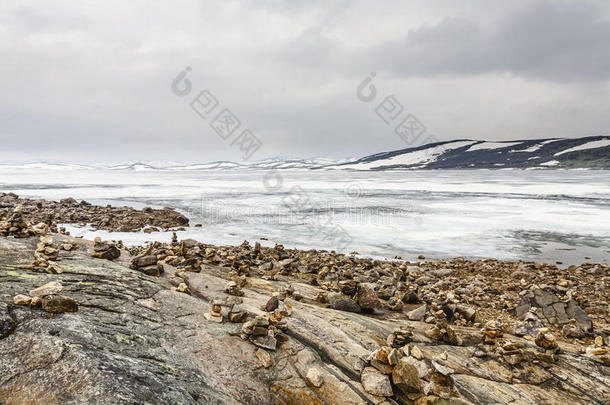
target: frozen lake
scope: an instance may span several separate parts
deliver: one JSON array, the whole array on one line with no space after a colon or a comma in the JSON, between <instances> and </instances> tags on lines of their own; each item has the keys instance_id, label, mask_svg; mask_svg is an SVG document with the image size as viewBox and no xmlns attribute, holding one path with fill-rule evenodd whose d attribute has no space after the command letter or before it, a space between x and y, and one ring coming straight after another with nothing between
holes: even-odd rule
<instances>
[{"instance_id":1,"label":"frozen lake","mask_svg":"<svg viewBox=\"0 0 610 405\"><path fill-rule=\"evenodd\" d=\"M190 217L192 226L178 236L215 244L238 244L245 240L271 245L277 242L287 247L333 249L378 257L414 259L420 254L430 258L449 258L458 256L553 262L560 259L565 265L590 261L607 263L610 256L610 172L577 170L508 170L364 172L308 170L283 170L275 172L255 170L184 171L52 170L43 168L0 169L0 191L13 192L23 197L53 199L72 197L98 204L173 207ZM172 234L115 234L108 237L130 244L151 240L169 240ZM72 229L74 235L93 237L94 233L84 229Z\"/></svg>"}]
</instances>

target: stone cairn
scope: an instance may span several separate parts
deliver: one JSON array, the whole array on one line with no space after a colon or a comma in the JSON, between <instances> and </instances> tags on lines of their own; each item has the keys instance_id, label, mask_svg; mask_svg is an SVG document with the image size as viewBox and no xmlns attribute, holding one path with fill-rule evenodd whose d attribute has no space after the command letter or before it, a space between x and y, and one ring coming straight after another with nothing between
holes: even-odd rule
<instances>
[{"instance_id":1,"label":"stone cairn","mask_svg":"<svg viewBox=\"0 0 610 405\"><path fill-rule=\"evenodd\" d=\"M130 268L144 273L148 275L159 277L164 271L164 267L162 264L158 263L158 259L156 255L148 254L144 254L133 258L131 263Z\"/></svg>"},{"instance_id":2,"label":"stone cairn","mask_svg":"<svg viewBox=\"0 0 610 405\"><path fill-rule=\"evenodd\" d=\"M0 236L20 238L24 238L36 235L35 234L34 230L28 227L28 225L24 219L22 209L20 206L17 206L8 217L4 220L0 221Z\"/></svg>"},{"instance_id":3,"label":"stone cairn","mask_svg":"<svg viewBox=\"0 0 610 405\"><path fill-rule=\"evenodd\" d=\"M448 357L447 352L432 358L426 358L420 348L411 342L412 336L412 327L395 331L387 337L387 346L382 346L368 355L360 357L356 360L354 367L361 375L361 382L365 391L373 395L388 397L395 396L405 398L409 401L415 401L427 395L434 395L447 399L457 394L453 389L450 376L455 371L443 365Z\"/></svg>"},{"instance_id":4,"label":"stone cairn","mask_svg":"<svg viewBox=\"0 0 610 405\"><path fill-rule=\"evenodd\" d=\"M58 282L54 281L46 284L30 291L28 295L18 294L13 299L13 303L16 305L29 305L35 307L42 307L42 309L50 313L55 313L74 312L78 311L78 305L74 299L68 296L60 295L64 287Z\"/></svg>"},{"instance_id":5,"label":"stone cairn","mask_svg":"<svg viewBox=\"0 0 610 405\"><path fill-rule=\"evenodd\" d=\"M236 323L242 323L246 321L248 317L248 312L243 309L239 304L233 304L230 309L228 313L228 317L229 321Z\"/></svg>"},{"instance_id":6,"label":"stone cairn","mask_svg":"<svg viewBox=\"0 0 610 405\"><path fill-rule=\"evenodd\" d=\"M213 299L210 304L210 311L204 314L205 318L210 321L222 323L226 317L231 322L238 323L242 323L246 321L248 317L248 312L243 309L240 305L242 300L234 296L224 300L217 298Z\"/></svg>"},{"instance_id":7,"label":"stone cairn","mask_svg":"<svg viewBox=\"0 0 610 405\"><path fill-rule=\"evenodd\" d=\"M245 294L244 293L239 285L234 281L230 281L227 285L225 292L226 293L233 296L242 296Z\"/></svg>"},{"instance_id":8,"label":"stone cairn","mask_svg":"<svg viewBox=\"0 0 610 405\"><path fill-rule=\"evenodd\" d=\"M288 328L287 321L283 318L292 315L292 307L284 301L288 294L287 290L281 289L277 294L272 296L268 301L261 309L265 311L265 315L259 315L252 320L245 323L242 327L240 337L245 340L248 340L261 348L272 350L276 350L278 342L284 340L286 337L284 333Z\"/></svg>"},{"instance_id":9,"label":"stone cairn","mask_svg":"<svg viewBox=\"0 0 610 405\"><path fill-rule=\"evenodd\" d=\"M249 321L245 322L242 328L240 336L243 340L248 340L259 347L270 350L276 350L278 342L278 338L282 332L287 330L286 322L278 321L277 317L272 318L267 314L263 315L260 315Z\"/></svg>"},{"instance_id":10,"label":"stone cairn","mask_svg":"<svg viewBox=\"0 0 610 405\"><path fill-rule=\"evenodd\" d=\"M594 340L593 344L586 348L586 355L596 360L601 362L606 365L610 365L610 351L607 345L605 345L604 338L599 334Z\"/></svg>"},{"instance_id":11,"label":"stone cairn","mask_svg":"<svg viewBox=\"0 0 610 405\"><path fill-rule=\"evenodd\" d=\"M490 321L486 322L484 326L481 330L483 337L483 343L488 344L493 344L497 343L499 338L503 337L504 331L503 323L499 319L494 321Z\"/></svg>"},{"instance_id":12,"label":"stone cairn","mask_svg":"<svg viewBox=\"0 0 610 405\"><path fill-rule=\"evenodd\" d=\"M36 267L48 267L51 263L55 263L58 259L59 255L59 250L58 246L54 244L51 237L41 237L37 245L37 248L34 254L34 260L33 265Z\"/></svg>"},{"instance_id":13,"label":"stone cairn","mask_svg":"<svg viewBox=\"0 0 610 405\"><path fill-rule=\"evenodd\" d=\"M219 299L213 299L210 305L210 311L204 314L204 316L207 320L215 322L222 323L223 321L221 302Z\"/></svg>"},{"instance_id":14,"label":"stone cairn","mask_svg":"<svg viewBox=\"0 0 610 405\"><path fill-rule=\"evenodd\" d=\"M94 247L91 256L97 258L109 260L113 260L119 258L121 253L118 247L113 242L107 241L102 241L100 237L96 237L94 240Z\"/></svg>"}]
</instances>

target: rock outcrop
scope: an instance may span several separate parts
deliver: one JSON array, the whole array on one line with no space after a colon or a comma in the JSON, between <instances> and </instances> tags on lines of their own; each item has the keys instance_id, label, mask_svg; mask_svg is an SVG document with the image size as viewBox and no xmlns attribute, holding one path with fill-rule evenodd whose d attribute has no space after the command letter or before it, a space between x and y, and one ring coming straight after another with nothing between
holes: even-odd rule
<instances>
[{"instance_id":1,"label":"rock outcrop","mask_svg":"<svg viewBox=\"0 0 610 405\"><path fill-rule=\"evenodd\" d=\"M0 403L95 404L133 403L142 404L469 404L606 404L610 402L610 365L604 339L598 339L585 354L578 345L555 340L544 330L537 342L513 336L498 321L481 329L481 325L451 324L441 306L427 309L436 321L429 323L409 320L405 311L393 311L375 302L395 293L379 283L376 289L345 286L344 292L331 292L352 300L351 307L378 307L373 311L359 313L335 309L319 297L328 295L326 289L294 276L266 277L248 276L239 296L226 293L227 285L243 268L202 263L198 272L180 270L167 263L167 255L154 255L165 264L166 272L152 276L130 267L131 260L121 257L111 261L89 256L94 244L56 235L51 242L58 246L67 242L80 244L78 249L62 253L62 274L53 274L27 267L39 242L36 238L0 240ZM50 301L46 308L75 308L76 312L49 313L42 307L13 302L17 295L33 298L41 294ZM483 336L489 333L494 338L483 344ZM203 315L212 312L221 315L208 319ZM56 296L71 298L58 303Z\"/></svg>"},{"instance_id":2,"label":"rock outcrop","mask_svg":"<svg viewBox=\"0 0 610 405\"><path fill-rule=\"evenodd\" d=\"M89 224L95 229L126 232L133 232L148 229L160 228L165 229L187 226L189 222L188 218L170 208L158 209L146 208L139 210L129 207L97 206L84 201L79 202L72 198L55 201L25 199L11 193L0 193L0 236L26 237L36 234L36 228L28 228L28 224L45 224L52 229L56 228L57 224L66 223L85 225Z\"/></svg>"},{"instance_id":3,"label":"rock outcrop","mask_svg":"<svg viewBox=\"0 0 610 405\"><path fill-rule=\"evenodd\" d=\"M570 320L574 320L579 327L584 331L589 333L593 331L593 324L590 318L574 300L570 300L566 302L560 300L554 293L540 289L537 289L525 295L519 305L515 310L515 314L519 319L524 319L527 312L534 308L538 309L537 313L552 325L566 325L570 323Z\"/></svg>"}]
</instances>

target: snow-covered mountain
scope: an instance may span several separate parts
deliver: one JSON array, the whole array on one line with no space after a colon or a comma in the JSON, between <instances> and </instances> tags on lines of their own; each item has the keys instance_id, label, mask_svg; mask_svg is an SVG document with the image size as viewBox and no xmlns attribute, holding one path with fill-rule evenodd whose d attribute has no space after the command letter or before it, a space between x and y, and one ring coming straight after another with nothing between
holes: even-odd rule
<instances>
[{"instance_id":1,"label":"snow-covered mountain","mask_svg":"<svg viewBox=\"0 0 610 405\"><path fill-rule=\"evenodd\" d=\"M597 136L572 139L556 138L514 141L493 142L473 140L457 140L427 144L422 146L374 154L360 159L348 159L336 160L324 158L301 159L285 158L273 158L250 162L240 162L220 161L205 163L182 164L174 162L143 162L119 164L84 164L37 162L32 162L21 164L0 164L0 169L65 170L109 170L152 171L156 170L179 171L207 171L241 169L257 169L261 170L278 169L366 170L443 169L459 169L482 168L500 169L505 168L583 168L610 169L610 136Z\"/></svg>"},{"instance_id":2,"label":"snow-covered mountain","mask_svg":"<svg viewBox=\"0 0 610 405\"><path fill-rule=\"evenodd\" d=\"M610 169L610 136L597 136L573 139L563 139L559 138L500 142L490 142L471 140L458 140L434 143L412 148L375 154L344 164L325 166L326 169L370 170L417 169L424 169L513 168L585 168Z\"/></svg>"}]
</instances>

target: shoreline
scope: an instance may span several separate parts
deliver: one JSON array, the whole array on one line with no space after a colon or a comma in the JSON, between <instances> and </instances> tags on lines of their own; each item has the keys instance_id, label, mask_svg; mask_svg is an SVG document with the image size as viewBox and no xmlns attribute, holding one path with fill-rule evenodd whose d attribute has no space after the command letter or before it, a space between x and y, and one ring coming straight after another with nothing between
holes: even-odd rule
<instances>
[{"instance_id":1,"label":"shoreline","mask_svg":"<svg viewBox=\"0 0 610 405\"><path fill-rule=\"evenodd\" d=\"M169 207L155 209L146 207L139 210L129 206L95 206L83 200L79 202L71 198L55 201L23 199L11 193L0 193L0 221L16 208L22 213L25 223L43 225L49 230L44 233L58 233L68 236L72 236L63 226L66 219L75 220L68 224L73 227L84 227L94 232L107 232L108 240L136 256L153 246L158 250L171 250L183 231L189 226L189 218ZM304 255L327 256L326 260L316 264L321 268L328 267L334 264L333 260L347 260L354 265L361 263L370 268L373 263L388 267L404 269L413 266L436 270L457 268L459 276L471 281L479 282L475 268L487 268L491 266L495 277L508 283L507 289L521 289L523 285L517 286L515 282L522 282L525 273L529 273L528 284L535 285L541 284L545 289L550 276L557 278L550 286L557 292L565 294L577 280L581 290L585 290L588 285L595 282L595 277L584 277L579 281L573 276L588 271L593 276L605 274L610 268L607 263L583 262L579 265L567 265L563 268L557 263L489 258L478 258L456 257L446 259L430 258L421 255L416 259L373 257L355 252L345 253L319 249L284 248L283 244L270 242L264 237L254 243L265 251L272 251L279 245L283 251L289 252L293 261L300 260ZM186 238L181 241L204 249L210 249L231 251L239 255L250 248L249 241L244 241L239 245L219 245ZM173 234L172 242L153 241L124 245L120 238L115 238L116 234L137 234L145 235L166 235ZM213 260L198 252L199 265L209 263L223 266L235 266L234 262L214 258ZM604 315L602 328L610 327L610 311L607 309L600 312ZM513 298L508 309L512 312L518 305L519 299ZM75 237L93 243L93 239L100 239L97 234L91 238ZM573 280L564 286L565 276L572 275ZM610 291L605 296L605 302L610 302ZM500 317L503 311L492 311ZM592 313L600 313L599 308L594 308ZM292 271L302 277L295 267ZM486 282L490 274L482 278ZM313 278L306 278L310 284ZM178 270L185 266L177 265ZM590 301L587 296L583 301ZM586 293L593 294L593 290ZM604 303L597 301L598 305Z\"/></svg>"},{"instance_id":2,"label":"shoreline","mask_svg":"<svg viewBox=\"0 0 610 405\"><path fill-rule=\"evenodd\" d=\"M190 239L179 240L177 233L169 243L156 242L128 248L118 241L87 240L71 237L63 230L51 232L57 224L47 214L59 203L30 201L18 208L6 203L7 195L0 195L0 277L6 287L0 295L0 318L3 334L0 344L0 358L22 339L37 339L28 327L33 321L38 329L50 327L48 312L66 329L75 317L89 326L63 338L68 345L81 340L80 334L111 333L119 343L133 338L129 351L159 337L158 316L178 334L194 335L210 353L193 352L190 339L163 338L184 353L170 363L187 374L182 357L192 358L223 375L237 373L223 382L205 372L200 378L246 402L248 389L258 392L254 402L299 403L296 398L319 398L332 403L350 402L335 393L348 391L352 401L379 404L381 400L404 401L440 398L469 401L460 403L518 402L524 398L538 398L538 383L555 378L544 370L552 369L556 376L571 372L572 391L564 391L559 378L556 389L546 388L549 402L602 403L610 398L602 380L610 374L610 312L610 267L604 264L584 264L563 269L550 264L489 259L431 261L377 260L321 250L288 249L280 244L271 247L246 242L236 246L217 246ZM182 216L172 210L97 207L66 199L57 214L82 221L86 214L102 220L112 211L112 221L98 220L99 226L146 229L148 221L174 228L186 225ZM66 295L47 295L34 303L34 290L51 282L59 282ZM283 384L281 356L292 358L295 378L287 387ZM95 342L95 347L134 357L113 342ZM143 312L146 307L145 327L134 337L129 327ZM107 330L126 316L130 321L119 332ZM31 357L44 354L21 352L19 361L27 363ZM9 397L0 387L0 402L24 397ZM81 355L91 359L90 343L78 343L88 349ZM600 381L598 391L586 392L594 381ZM310 355L302 366L299 353L304 350ZM259 391L266 386L279 387L276 393ZM116 360L106 359L100 367L115 366ZM134 297L140 309L129 313ZM500 381L483 377L497 372ZM414 367L417 377L404 375ZM103 322L93 325L88 324L100 316ZM254 376L264 371L264 383ZM329 374L328 361L338 375ZM89 388L99 390L97 382L91 382ZM238 359L227 358L227 349ZM48 223L30 221L48 218ZM9 195L13 202L23 201Z\"/></svg>"}]
</instances>

